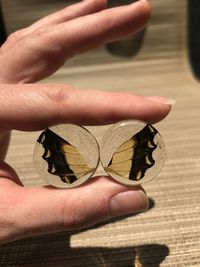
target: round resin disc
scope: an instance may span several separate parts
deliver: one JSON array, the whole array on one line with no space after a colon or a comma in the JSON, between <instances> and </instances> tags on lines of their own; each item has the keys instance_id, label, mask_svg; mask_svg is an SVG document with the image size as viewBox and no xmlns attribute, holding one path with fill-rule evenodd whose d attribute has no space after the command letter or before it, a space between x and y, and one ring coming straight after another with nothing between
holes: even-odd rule
<instances>
[{"instance_id":1,"label":"round resin disc","mask_svg":"<svg viewBox=\"0 0 200 267\"><path fill-rule=\"evenodd\" d=\"M106 172L118 182L129 185L136 185L148 181L157 176L163 166L166 156L164 143L161 136L158 132L152 125L139 121L127 120L129 121L123 121L113 125L104 135L100 154L101 162Z\"/></svg>"},{"instance_id":2,"label":"round resin disc","mask_svg":"<svg viewBox=\"0 0 200 267\"><path fill-rule=\"evenodd\" d=\"M99 162L99 148L96 140L90 132L83 127L71 124L64 124L51 127L48 128L41 133L36 142L34 150L34 165L39 176L49 184L61 188L71 188L80 185L90 178L95 172Z\"/></svg>"}]
</instances>

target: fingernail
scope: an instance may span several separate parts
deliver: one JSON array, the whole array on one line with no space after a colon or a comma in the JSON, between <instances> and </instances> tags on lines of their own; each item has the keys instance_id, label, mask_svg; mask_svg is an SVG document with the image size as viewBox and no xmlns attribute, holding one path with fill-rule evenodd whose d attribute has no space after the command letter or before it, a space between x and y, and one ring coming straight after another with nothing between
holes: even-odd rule
<instances>
[{"instance_id":1,"label":"fingernail","mask_svg":"<svg viewBox=\"0 0 200 267\"><path fill-rule=\"evenodd\" d=\"M149 201L144 191L140 190L137 190L133 191L129 191L123 192L113 196L111 200L110 201L110 213L111 217L119 216L122 215L135 213L143 211L147 209L148 209L149 203Z\"/></svg>"},{"instance_id":2,"label":"fingernail","mask_svg":"<svg viewBox=\"0 0 200 267\"><path fill-rule=\"evenodd\" d=\"M174 99L168 98L157 96L147 96L149 97L144 97L147 99L151 101L164 104L169 105L174 105L176 102Z\"/></svg>"}]
</instances>

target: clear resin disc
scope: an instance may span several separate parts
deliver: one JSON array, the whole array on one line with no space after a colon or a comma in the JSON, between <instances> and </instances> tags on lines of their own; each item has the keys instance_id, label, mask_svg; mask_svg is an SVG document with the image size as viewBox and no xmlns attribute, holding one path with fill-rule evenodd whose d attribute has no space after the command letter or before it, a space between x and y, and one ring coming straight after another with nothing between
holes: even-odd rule
<instances>
[{"instance_id":1,"label":"clear resin disc","mask_svg":"<svg viewBox=\"0 0 200 267\"><path fill-rule=\"evenodd\" d=\"M163 166L166 156L164 143L161 136L158 132L152 125L139 121L127 120L129 121L123 121L113 125L104 135L100 154L101 162L106 172L114 179L121 183L129 185L136 185L148 181L157 176Z\"/></svg>"},{"instance_id":2,"label":"clear resin disc","mask_svg":"<svg viewBox=\"0 0 200 267\"><path fill-rule=\"evenodd\" d=\"M34 155L34 165L39 176L49 184L61 188L70 188L78 186L88 180L95 172L99 162L99 147L95 138L90 132L81 126L70 124L65 124L63 125L59 125L48 128L41 133L36 142L33 155Z\"/></svg>"}]
</instances>

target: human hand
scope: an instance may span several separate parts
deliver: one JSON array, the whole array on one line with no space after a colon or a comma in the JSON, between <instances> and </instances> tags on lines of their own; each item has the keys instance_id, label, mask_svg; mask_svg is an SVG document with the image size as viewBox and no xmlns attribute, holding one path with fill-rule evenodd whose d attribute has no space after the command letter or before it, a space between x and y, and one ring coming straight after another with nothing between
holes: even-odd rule
<instances>
[{"instance_id":1,"label":"human hand","mask_svg":"<svg viewBox=\"0 0 200 267\"><path fill-rule=\"evenodd\" d=\"M135 4L106 10L106 0L87 0L42 19L31 26L12 35L1 48L0 55L0 117L1 133L14 129L27 131L40 130L50 125L69 122L81 124L91 124L95 125L112 123L124 119L138 119L153 123L162 120L170 111L170 104L167 99L159 97L143 97L129 93L115 93L99 91L75 89L69 85L59 84L24 84L35 82L50 75L63 65L66 59L105 43L129 35L145 26L149 15L149 7L146 1L141 1ZM85 228L113 217L138 212L148 208L148 199L141 186L134 187L134 188L119 184L108 177L97 177L79 187L68 190L47 187L35 188L23 187L19 178L11 166L2 161L0 161L0 242L2 243L34 235Z\"/></svg>"}]
</instances>

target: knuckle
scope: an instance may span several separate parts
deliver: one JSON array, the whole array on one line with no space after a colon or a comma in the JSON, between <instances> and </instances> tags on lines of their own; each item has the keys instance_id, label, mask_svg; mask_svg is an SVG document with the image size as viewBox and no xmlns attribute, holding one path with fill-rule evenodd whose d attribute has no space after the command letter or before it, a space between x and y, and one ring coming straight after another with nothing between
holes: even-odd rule
<instances>
[{"instance_id":1,"label":"knuckle","mask_svg":"<svg viewBox=\"0 0 200 267\"><path fill-rule=\"evenodd\" d=\"M60 27L50 26L42 27L35 31L33 35L32 36L33 40L37 39L37 43L41 43L44 48L46 53L51 54L52 58L54 56L56 60L64 64L67 58L71 57L73 54L73 50L70 45L69 45L64 41L63 36L63 30L61 26Z\"/></svg>"},{"instance_id":2,"label":"knuckle","mask_svg":"<svg viewBox=\"0 0 200 267\"><path fill-rule=\"evenodd\" d=\"M20 39L20 38L25 36L26 34L26 29L21 29L19 30L18 30L14 32L9 35L8 40L16 40Z\"/></svg>"},{"instance_id":3,"label":"knuckle","mask_svg":"<svg viewBox=\"0 0 200 267\"><path fill-rule=\"evenodd\" d=\"M68 102L71 94L73 90L73 87L64 85L49 85L47 91L46 89L46 94L49 100L55 104L59 106L58 104L60 104Z\"/></svg>"},{"instance_id":4,"label":"knuckle","mask_svg":"<svg viewBox=\"0 0 200 267\"><path fill-rule=\"evenodd\" d=\"M55 124L67 122L71 117L72 107L72 99L73 91L74 91L72 87L65 85L57 85L47 84L47 85L41 88L40 95L41 99L40 103L42 102L48 112L46 111L48 115L47 116L47 125L49 122L49 117L51 117L51 124Z\"/></svg>"},{"instance_id":5,"label":"knuckle","mask_svg":"<svg viewBox=\"0 0 200 267\"><path fill-rule=\"evenodd\" d=\"M36 30L38 31L35 31L35 35L37 35L37 37L45 38L46 37L50 35L53 35L55 32L55 28L51 26L44 26L46 27L41 27Z\"/></svg>"},{"instance_id":6,"label":"knuckle","mask_svg":"<svg viewBox=\"0 0 200 267\"><path fill-rule=\"evenodd\" d=\"M77 194L73 198L63 202L62 208L61 213L62 211L62 220L61 225L62 223L62 229L67 230L65 229L72 230L78 230L83 229L96 224L96 223L100 222L105 219L109 218L109 210L108 199L104 198L93 201L87 199L82 196L78 196Z\"/></svg>"},{"instance_id":7,"label":"knuckle","mask_svg":"<svg viewBox=\"0 0 200 267\"><path fill-rule=\"evenodd\" d=\"M76 194L75 196L68 200L63 202L62 209L61 208L62 215L61 217L63 218L61 224L62 222L62 228L66 230L66 229L73 230L77 230L84 227L85 223L85 219L87 216L85 202L81 197Z\"/></svg>"},{"instance_id":8,"label":"knuckle","mask_svg":"<svg viewBox=\"0 0 200 267\"><path fill-rule=\"evenodd\" d=\"M97 217L99 221L102 221L102 218L108 218L109 216L109 199L107 198L103 198L99 200L96 205L95 209L95 213L96 219Z\"/></svg>"}]
</instances>

